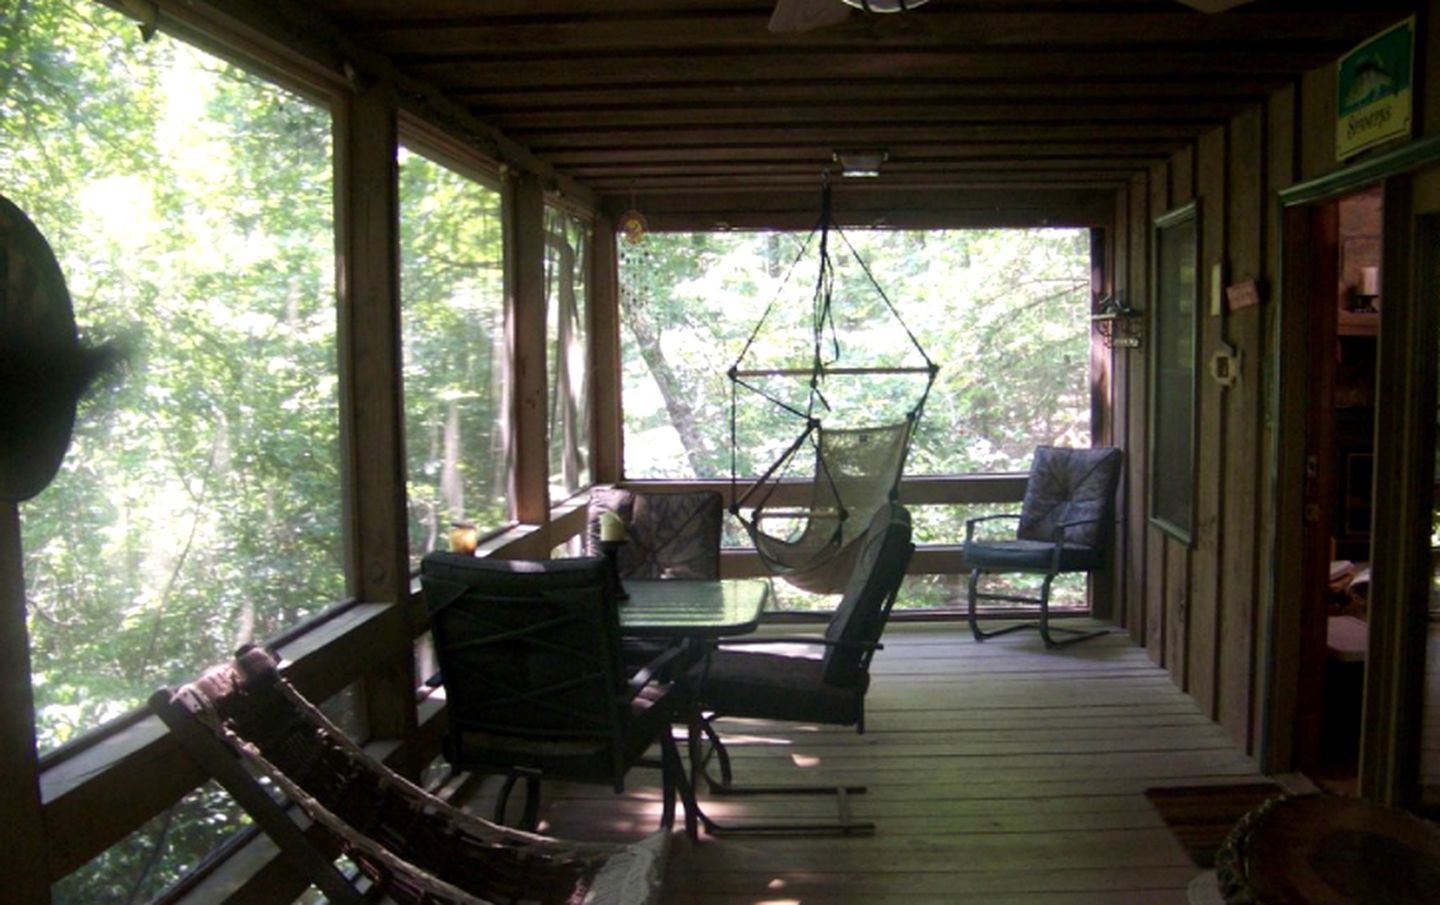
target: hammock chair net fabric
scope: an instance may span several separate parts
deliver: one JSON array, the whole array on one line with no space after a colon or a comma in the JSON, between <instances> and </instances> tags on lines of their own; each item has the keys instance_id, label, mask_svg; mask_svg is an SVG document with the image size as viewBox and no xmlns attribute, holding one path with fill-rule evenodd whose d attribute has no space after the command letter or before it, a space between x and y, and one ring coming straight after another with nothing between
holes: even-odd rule
<instances>
[{"instance_id":1,"label":"hammock chair net fabric","mask_svg":"<svg viewBox=\"0 0 1440 905\"><path fill-rule=\"evenodd\" d=\"M751 536L761 557L769 567L798 588L815 593L830 593L849 576L857 541L879 508L893 499L902 472L911 433L911 420L890 425L855 429L816 429L814 446L816 481L811 485L809 505L797 510L758 508L752 521L758 525ZM768 525L790 524L799 530L786 537L763 529Z\"/></svg>"},{"instance_id":2,"label":"hammock chair net fabric","mask_svg":"<svg viewBox=\"0 0 1440 905\"><path fill-rule=\"evenodd\" d=\"M752 366L746 361L775 305L767 308L728 375L731 381L732 512L745 528L766 568L795 586L813 593L839 593L850 575L857 544L874 513L885 503L896 501L910 442L938 368L929 358L847 238L846 245L873 291L908 342L910 363L855 366L840 361L841 348L832 303L834 268L829 252L830 198L828 180L822 191L818 273L804 365ZM739 490L737 421L742 389L747 399L771 405L775 419L793 421L799 434L772 465L744 491ZM920 387L917 402L886 417L873 402L858 405L838 393L827 399L827 381L868 381L888 389L898 381ZM814 456L809 486L792 505L769 505L783 481L805 460L807 452ZM776 391L770 381L788 379L805 382L800 397ZM860 412L836 410L839 405L863 408ZM878 334L866 330L865 339Z\"/></svg>"}]
</instances>

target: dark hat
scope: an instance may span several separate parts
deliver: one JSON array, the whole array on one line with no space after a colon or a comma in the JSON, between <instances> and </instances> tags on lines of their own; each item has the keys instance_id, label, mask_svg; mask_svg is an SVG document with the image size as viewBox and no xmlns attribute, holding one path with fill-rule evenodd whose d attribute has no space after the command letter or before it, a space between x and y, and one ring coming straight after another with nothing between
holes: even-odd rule
<instances>
[{"instance_id":1,"label":"dark hat","mask_svg":"<svg viewBox=\"0 0 1440 905\"><path fill-rule=\"evenodd\" d=\"M55 477L71 438L77 402L96 376L117 358L112 347L86 348L78 340L71 302L58 262L43 236L18 207L0 195L0 499L20 501L36 495Z\"/></svg>"}]
</instances>

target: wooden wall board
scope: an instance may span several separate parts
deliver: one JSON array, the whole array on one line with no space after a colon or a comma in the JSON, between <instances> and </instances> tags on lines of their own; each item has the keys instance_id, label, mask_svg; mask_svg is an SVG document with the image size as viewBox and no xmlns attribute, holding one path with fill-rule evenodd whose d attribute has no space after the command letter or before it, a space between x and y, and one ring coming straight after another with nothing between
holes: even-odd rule
<instances>
[{"instance_id":1,"label":"wooden wall board","mask_svg":"<svg viewBox=\"0 0 1440 905\"><path fill-rule=\"evenodd\" d=\"M1168 668L1173 661L1168 639L1167 621L1175 616L1167 608L1167 559L1166 554L1167 534L1149 523L1149 501L1147 497L1145 517L1142 522L1146 543L1145 557L1147 565L1144 590L1147 609L1146 646L1155 662ZM1170 210L1175 201L1171 194L1172 172L1176 164L1173 158L1170 164L1152 168L1149 181L1149 209L1146 221L1147 253L1145 264L1148 310L1146 335L1153 340L1155 292L1153 268L1154 220ZM1141 471L1141 479L1147 487L1150 468L1148 453L1150 415L1148 393L1144 433L1147 438L1147 457ZM1142 380L1149 386L1148 351ZM1177 676L1177 683L1184 681Z\"/></svg>"},{"instance_id":2,"label":"wooden wall board","mask_svg":"<svg viewBox=\"0 0 1440 905\"><path fill-rule=\"evenodd\" d=\"M1166 666L1175 682L1181 688L1189 692L1192 682L1190 672L1191 664L1189 659L1190 605L1189 597L1191 564L1190 548L1168 535L1164 535L1162 541L1166 577L1163 600L1166 624L1164 638Z\"/></svg>"},{"instance_id":3,"label":"wooden wall board","mask_svg":"<svg viewBox=\"0 0 1440 905\"><path fill-rule=\"evenodd\" d=\"M1125 431L1127 452L1125 472L1125 528L1124 532L1128 625L1132 639L1137 643L1146 644L1149 617L1146 577L1147 497L1145 492L1148 442L1147 424L1148 412L1144 340L1142 346L1125 354L1123 393L1126 403ZM1127 281L1127 298L1133 306L1143 311L1149 308L1148 296L1149 200L1149 182L1147 176L1139 175L1130 180L1127 193L1128 259L1124 268Z\"/></svg>"},{"instance_id":4,"label":"wooden wall board","mask_svg":"<svg viewBox=\"0 0 1440 905\"><path fill-rule=\"evenodd\" d=\"M1279 222L1283 216L1273 199L1277 192L1294 184L1299 168L1299 141L1296 128L1299 118L1299 92L1295 86L1287 86L1274 93L1266 102L1264 164L1267 195L1262 208L1265 215L1263 266L1269 279L1269 294L1261 309L1264 358L1257 361L1261 391L1260 464L1261 474L1259 503L1260 539L1255 624L1256 679L1252 692L1252 749L1272 770L1289 768L1272 745L1274 733L1267 730L1274 702L1273 649L1272 625L1274 604L1279 594L1276 571L1279 554L1277 528L1281 507L1276 480L1280 451L1277 445L1278 415L1275 408L1280 377L1276 354L1280 347L1279 326L1282 300L1275 288L1279 285L1281 252Z\"/></svg>"},{"instance_id":5,"label":"wooden wall board","mask_svg":"<svg viewBox=\"0 0 1440 905\"><path fill-rule=\"evenodd\" d=\"M1186 145L1175 152L1169 160L1170 191L1169 200L1171 208L1187 203L1195 197L1195 149L1193 145Z\"/></svg>"},{"instance_id":6,"label":"wooden wall board","mask_svg":"<svg viewBox=\"0 0 1440 905\"><path fill-rule=\"evenodd\" d=\"M1299 178L1303 181L1313 179L1339 168L1335 155L1336 101L1336 67L1330 66L1308 71L1300 80L1301 130L1297 134L1301 137Z\"/></svg>"},{"instance_id":7,"label":"wooden wall board","mask_svg":"<svg viewBox=\"0 0 1440 905\"><path fill-rule=\"evenodd\" d=\"M1225 393L1223 414L1227 447L1237 451L1227 465L1222 496L1221 571L1221 608L1216 670L1216 712L1220 722L1240 746L1250 751L1255 652L1257 569L1262 553L1258 516L1261 504L1260 435L1261 390L1260 367L1264 357L1261 306L1225 313L1226 338L1245 357L1239 382ZM1232 122L1229 141L1227 247L1232 273L1229 280L1255 279L1264 283L1261 261L1267 210L1264 173L1264 117L1262 107L1251 108Z\"/></svg>"},{"instance_id":8,"label":"wooden wall board","mask_svg":"<svg viewBox=\"0 0 1440 905\"><path fill-rule=\"evenodd\" d=\"M1225 237L1228 225L1227 160L1228 134L1224 127L1204 134L1196 146L1197 193L1201 206L1198 260L1201 271L1198 282L1199 358L1196 371L1196 473L1193 545L1190 553L1194 567L1190 572L1187 662L1191 664L1189 690L1205 713L1215 717L1215 673L1221 605L1220 585L1227 565L1220 555L1221 499L1226 473L1236 462L1231 460L1250 457L1251 450L1239 451L1227 445L1222 414L1223 397L1229 392L1209 376L1208 362L1223 340L1223 314L1216 315L1210 304L1214 293L1223 293L1224 274L1228 272Z\"/></svg>"}]
</instances>

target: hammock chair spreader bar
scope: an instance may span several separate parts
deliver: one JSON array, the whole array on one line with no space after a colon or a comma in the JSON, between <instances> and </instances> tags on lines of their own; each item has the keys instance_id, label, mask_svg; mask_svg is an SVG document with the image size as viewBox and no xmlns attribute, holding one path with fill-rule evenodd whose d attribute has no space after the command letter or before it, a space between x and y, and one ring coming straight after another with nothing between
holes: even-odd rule
<instances>
[{"instance_id":1,"label":"hammock chair spreader bar","mask_svg":"<svg viewBox=\"0 0 1440 905\"><path fill-rule=\"evenodd\" d=\"M924 366L892 367L842 367L830 366L798 368L746 369L734 370L730 372L733 377L787 376L798 376L831 375L848 376L872 374L878 375L921 374L938 372L938 365L932 363Z\"/></svg>"}]
</instances>

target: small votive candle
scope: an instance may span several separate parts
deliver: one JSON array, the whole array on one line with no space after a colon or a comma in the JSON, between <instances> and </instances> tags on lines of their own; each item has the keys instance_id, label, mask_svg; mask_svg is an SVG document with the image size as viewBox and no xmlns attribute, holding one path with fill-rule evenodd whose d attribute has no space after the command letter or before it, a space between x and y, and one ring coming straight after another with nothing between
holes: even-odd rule
<instances>
[{"instance_id":1,"label":"small votive candle","mask_svg":"<svg viewBox=\"0 0 1440 905\"><path fill-rule=\"evenodd\" d=\"M605 542L624 541L626 533L625 525L618 515L608 511L601 514L599 522L600 532L600 541Z\"/></svg>"},{"instance_id":2,"label":"small votive candle","mask_svg":"<svg viewBox=\"0 0 1440 905\"><path fill-rule=\"evenodd\" d=\"M451 552L463 555L473 555L478 547L479 533L475 525L463 522L452 523L452 528L449 536Z\"/></svg>"}]
</instances>

